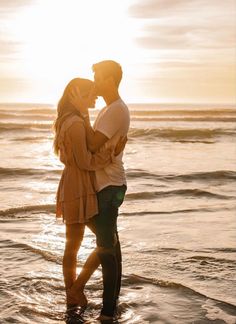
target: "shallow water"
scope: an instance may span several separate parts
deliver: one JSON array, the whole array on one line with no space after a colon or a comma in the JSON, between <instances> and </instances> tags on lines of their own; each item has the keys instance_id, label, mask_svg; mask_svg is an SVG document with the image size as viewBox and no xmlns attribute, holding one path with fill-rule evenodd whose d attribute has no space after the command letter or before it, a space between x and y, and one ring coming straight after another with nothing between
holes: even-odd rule
<instances>
[{"instance_id":1,"label":"shallow water","mask_svg":"<svg viewBox=\"0 0 236 324\"><path fill-rule=\"evenodd\" d=\"M121 208L119 220L119 229L123 250L123 276L119 310L122 314L119 323L236 323L236 294L234 289L236 278L236 239L235 235L236 213L236 149L234 144L236 137L236 111L232 107L216 108L141 106L131 106L132 122L125 157L125 165L128 182L128 189L125 201ZM55 112L54 107L0 106L0 154L1 198L0 219L1 224L0 237L1 250L0 291L0 317L2 323L64 323L65 307L63 281L61 267L64 244L64 225L56 221L54 213L55 193L63 165L53 156L51 125ZM101 273L100 268L89 282L86 289L90 302L84 317L90 324L99 314L102 290ZM95 244L94 236L87 230L78 259L78 271Z\"/></svg>"}]
</instances>

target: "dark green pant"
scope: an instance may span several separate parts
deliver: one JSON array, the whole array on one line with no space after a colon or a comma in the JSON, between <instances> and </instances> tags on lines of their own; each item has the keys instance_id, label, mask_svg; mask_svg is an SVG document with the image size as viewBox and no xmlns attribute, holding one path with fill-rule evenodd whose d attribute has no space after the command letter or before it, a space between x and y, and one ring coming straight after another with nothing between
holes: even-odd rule
<instances>
[{"instance_id":1,"label":"dark green pant","mask_svg":"<svg viewBox=\"0 0 236 324\"><path fill-rule=\"evenodd\" d=\"M109 186L97 193L99 212L99 214L92 218L88 225L95 234L96 235L97 251L102 265L103 283L103 306L101 314L109 316L114 316L116 308L117 299L120 291L122 267L121 262L121 252L119 239L117 229L117 225L118 209L123 201L127 187L124 185L120 186Z\"/></svg>"}]
</instances>

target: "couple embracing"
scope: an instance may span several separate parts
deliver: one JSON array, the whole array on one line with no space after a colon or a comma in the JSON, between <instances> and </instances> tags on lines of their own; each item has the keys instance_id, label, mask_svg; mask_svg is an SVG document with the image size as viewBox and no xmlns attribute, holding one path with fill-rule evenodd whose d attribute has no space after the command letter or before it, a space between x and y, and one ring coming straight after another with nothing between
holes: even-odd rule
<instances>
[{"instance_id":1,"label":"couple embracing","mask_svg":"<svg viewBox=\"0 0 236 324\"><path fill-rule=\"evenodd\" d=\"M66 227L66 240L63 261L63 272L66 292L67 308L68 312L86 309L87 299L84 290L86 283L101 263L103 282L103 299L101 313L99 319L103 321L115 319L121 284L121 251L117 227L118 208L123 202L126 190L126 179L122 160L123 150L126 143L130 120L128 108L119 96L119 85L122 78L122 67L115 61L108 60L93 64L94 82L87 79L76 78L69 82L58 104L56 120L54 126L55 130L54 147L55 153L59 155L61 162L65 165L59 185L57 195L56 213L58 217L62 217ZM96 248L88 257L79 275L76 274L77 255L84 235L85 225L96 235ZM96 96L102 96L107 104L99 113L92 128L90 122L88 108L95 107Z\"/></svg>"}]
</instances>

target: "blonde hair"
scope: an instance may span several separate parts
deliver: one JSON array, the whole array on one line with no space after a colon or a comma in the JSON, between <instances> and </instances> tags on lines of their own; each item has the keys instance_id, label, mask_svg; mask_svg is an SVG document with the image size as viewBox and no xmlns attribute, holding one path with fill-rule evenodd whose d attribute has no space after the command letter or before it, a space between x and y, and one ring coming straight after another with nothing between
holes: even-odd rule
<instances>
[{"instance_id":1,"label":"blonde hair","mask_svg":"<svg viewBox=\"0 0 236 324\"><path fill-rule=\"evenodd\" d=\"M79 78L75 78L70 81L67 85L60 100L59 101L57 107L57 116L54 122L53 126L55 135L54 136L54 143L53 141L54 152L57 156L59 153L59 140L58 142L60 130L64 121L70 116L73 115L77 115L81 116L78 110L70 101L70 94L76 89L79 94L78 99L78 107L79 105L79 100L84 96L88 95L89 92L93 86L93 82L91 80Z\"/></svg>"}]
</instances>

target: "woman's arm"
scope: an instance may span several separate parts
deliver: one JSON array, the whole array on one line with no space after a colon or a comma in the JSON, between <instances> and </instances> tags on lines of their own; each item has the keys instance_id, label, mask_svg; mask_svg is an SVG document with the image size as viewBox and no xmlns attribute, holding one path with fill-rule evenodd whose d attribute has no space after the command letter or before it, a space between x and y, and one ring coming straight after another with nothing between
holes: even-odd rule
<instances>
[{"instance_id":1,"label":"woman's arm","mask_svg":"<svg viewBox=\"0 0 236 324\"><path fill-rule=\"evenodd\" d=\"M104 150L102 153L98 153L92 154L87 148L85 127L83 122L77 121L79 122L74 122L68 130L72 145L73 154L77 165L80 169L93 171L105 168L107 166L112 163L113 156L113 152L112 148Z\"/></svg>"},{"instance_id":2,"label":"woman's arm","mask_svg":"<svg viewBox=\"0 0 236 324\"><path fill-rule=\"evenodd\" d=\"M94 131L90 123L90 119L89 115L86 115L86 117L84 117L86 133L86 138L88 147L90 151L94 153L95 152L101 148L108 140L109 138L105 135L102 133L98 131Z\"/></svg>"},{"instance_id":3,"label":"woman's arm","mask_svg":"<svg viewBox=\"0 0 236 324\"><path fill-rule=\"evenodd\" d=\"M74 91L69 94L69 100L78 110L82 116L85 122L87 146L90 152L94 153L100 149L108 140L109 138L101 132L97 131L94 131L90 123L90 119L89 115L88 108L85 108L85 106L82 101L80 93L78 89L74 89ZM80 103L78 102L78 98L80 98Z\"/></svg>"}]
</instances>

